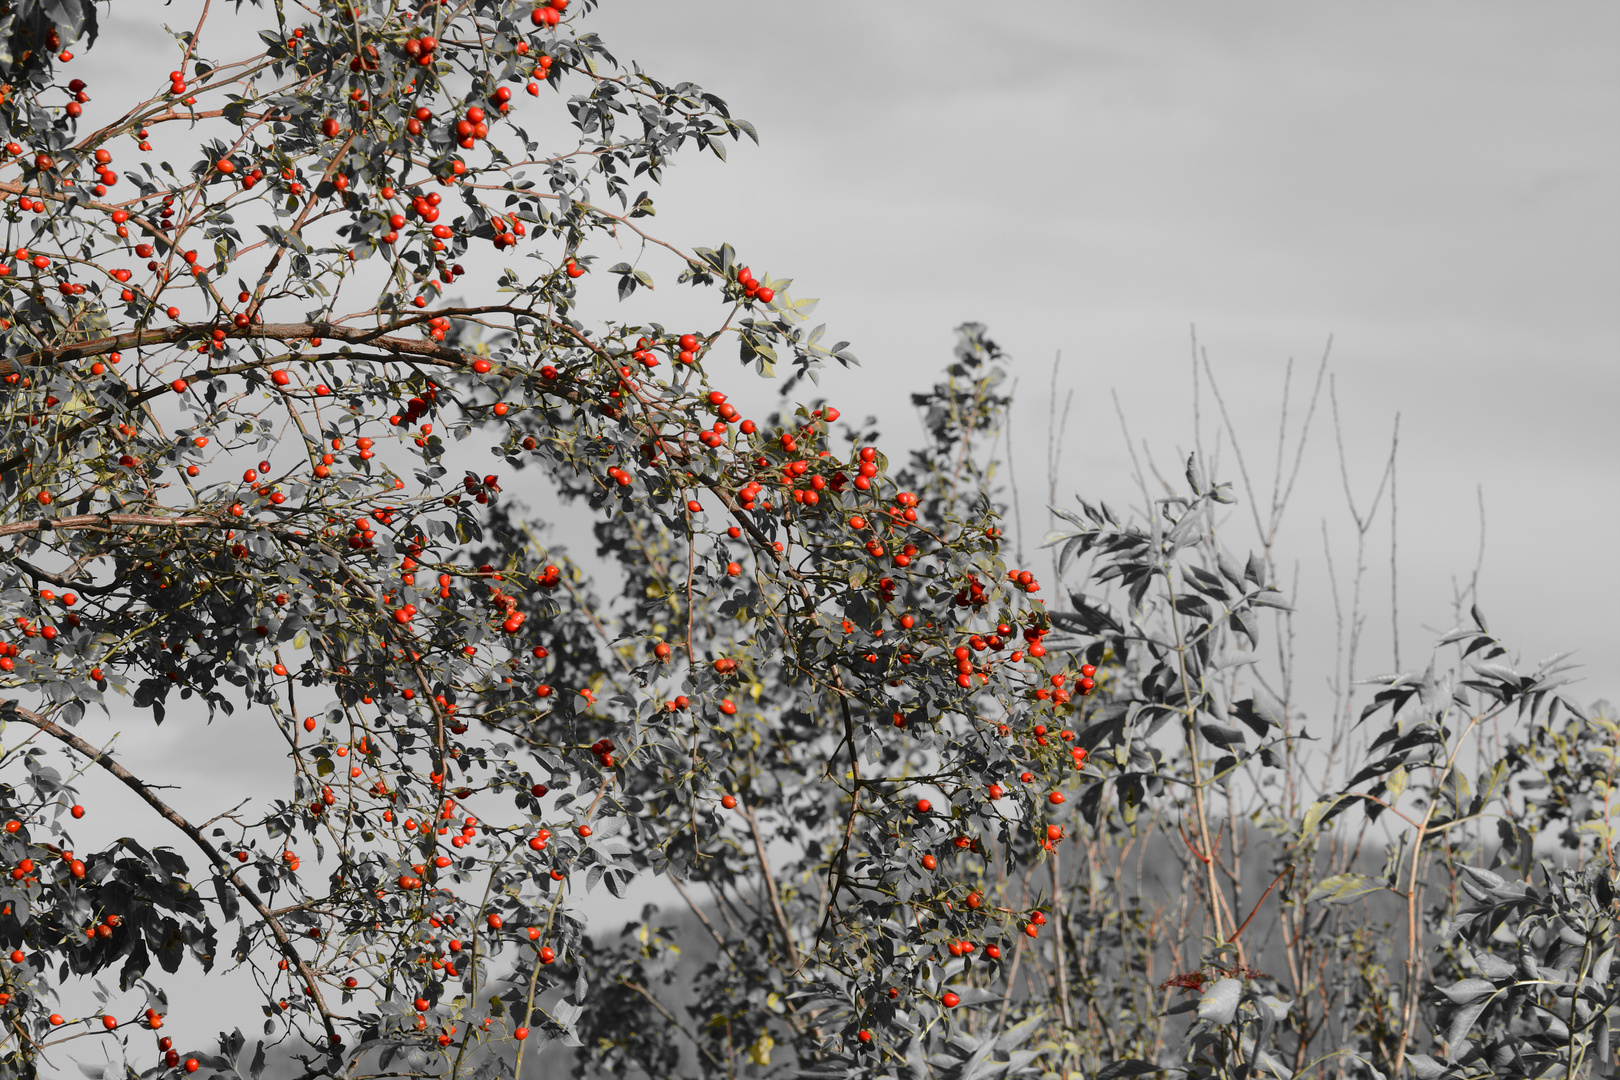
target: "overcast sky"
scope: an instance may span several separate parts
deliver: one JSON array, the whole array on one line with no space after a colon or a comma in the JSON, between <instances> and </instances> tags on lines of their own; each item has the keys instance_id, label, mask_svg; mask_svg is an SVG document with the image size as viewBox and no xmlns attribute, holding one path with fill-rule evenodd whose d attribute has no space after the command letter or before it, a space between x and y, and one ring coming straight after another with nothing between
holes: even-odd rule
<instances>
[{"instance_id":1,"label":"overcast sky","mask_svg":"<svg viewBox=\"0 0 1620 1080\"><path fill-rule=\"evenodd\" d=\"M1285 363L1296 357L1296 394L1330 336L1350 475L1362 503L1372 495L1400 411L1399 550L1403 667L1422 664L1420 646L1450 625L1453 578L1470 579L1479 545L1478 487L1488 523L1479 597L1494 629L1531 659L1579 648L1591 696L1620 690L1620 576L1614 558L1620 513L1620 4L1382 3L608 3L592 21L615 52L661 76L698 80L758 127L763 144L674 168L658 202L661 234L700 244L729 240L753 263L795 278L794 293L820 297L830 334L851 340L865 367L823 382L835 403L882 412L891 436L918 437L902 394L939 370L958 322L980 319L1017 358L1023 380L1015 436L1027 534L1045 528L1041 485L1050 362L1060 349L1059 394L1074 388L1081 411L1059 490L1128 501L1134 486L1109 391L1173 476L1177 447L1192 448L1189 328L1196 326L1244 439L1249 467L1268 494ZM1354 539L1327 425L1315 429L1282 547L1302 561L1301 608L1331 649L1332 605L1321 569L1324 520L1342 574ZM1388 516L1376 524L1368 671L1390 669ZM1234 520L1233 546L1252 543L1253 527Z\"/></svg>"}]
</instances>

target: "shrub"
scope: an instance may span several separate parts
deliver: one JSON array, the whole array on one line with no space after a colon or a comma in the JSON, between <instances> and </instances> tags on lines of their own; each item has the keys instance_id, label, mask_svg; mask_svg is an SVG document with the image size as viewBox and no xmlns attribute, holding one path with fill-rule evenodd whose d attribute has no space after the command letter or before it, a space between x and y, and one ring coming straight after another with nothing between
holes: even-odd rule
<instances>
[{"instance_id":1,"label":"shrub","mask_svg":"<svg viewBox=\"0 0 1620 1080\"><path fill-rule=\"evenodd\" d=\"M814 305L725 246L685 249L650 235L651 189L683 148L715 151L754 131L714 95L619 64L570 4L322 2L296 27L279 5L256 57L211 57L202 28L180 35L185 63L117 121L80 131L89 87L58 76L96 29L94 5L68 0L13 13L0 122L15 257L0 266L0 472L6 625L0 912L0 1053L10 1074L31 1076L88 1047L132 1072L259 1076L276 1055L314 1074L517 1075L536 1046L580 1046L583 1070L658 1075L779 1070L815 1075L1268 1074L1570 1075L1611 1062L1614 722L1562 695L1556 663L1519 671L1476 611L1451 673L1391 676L1357 721L1384 724L1361 764L1314 796L1297 704L1258 661L1287 611L1269 549L1242 560L1219 543L1217 509L1238 498L1200 459L1134 518L1097 503L1061 509L1050 574L1008 557L995 444L1006 420L1008 359L979 325L965 324L942 381L917 395L928 444L901 464L823 400L748 419L720 385L731 348L762 375L855 361L807 323ZM198 821L89 734L101 709L126 745L160 723L268 726L288 747L275 796ZM167 1034L168 986L229 967L249 972L263 996L263 1036ZM672 966L682 931L649 912L619 940L590 925L592 892L666 879L708 955L691 969ZM677 284L715 301L707 327L583 319L601 279L621 299ZM116 782L144 806L99 850L75 841L76 821ZM543 539L547 513L590 514L601 576ZM1344 828L1349 811L1396 831L1384 874L1366 874ZM1535 834L1557 821L1582 864L1527 883ZM1155 893L1139 868L1154 839L1174 836L1181 878ZM1466 754L1469 737L1517 715L1526 725L1498 761ZM1378 893L1400 897L1392 943L1352 904ZM177 166L140 157L177 124L196 149ZM561 116L577 146L530 136ZM1282 928L1282 941L1252 947L1260 923Z\"/></svg>"}]
</instances>

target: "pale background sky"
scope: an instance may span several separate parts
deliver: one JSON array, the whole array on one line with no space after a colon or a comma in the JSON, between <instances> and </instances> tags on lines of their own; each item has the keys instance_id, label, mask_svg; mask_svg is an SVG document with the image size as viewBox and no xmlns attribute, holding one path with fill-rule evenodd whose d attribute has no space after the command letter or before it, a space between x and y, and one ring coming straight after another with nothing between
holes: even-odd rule
<instances>
[{"instance_id":1,"label":"pale background sky","mask_svg":"<svg viewBox=\"0 0 1620 1080\"><path fill-rule=\"evenodd\" d=\"M589 18L615 53L670 81L692 78L757 126L763 144L732 146L728 165L689 153L669 171L652 230L686 247L730 241L755 268L795 278L794 294L819 297L830 337L850 340L865 366L826 374L822 392L849 415L878 414L893 454L920 434L905 396L939 373L959 322L981 320L1015 357L1021 383L1014 435L1028 550L1045 530L1043 462L1051 359L1061 350L1057 393L1077 393L1059 492L1138 503L1110 391L1168 476L1193 440L1188 328L1196 326L1242 433L1251 473L1268 492L1284 364L1296 358L1294 416L1329 334L1352 481L1364 503L1383 465L1395 412L1401 412L1399 568L1404 666L1419 666L1428 640L1451 625L1452 582L1472 574L1479 539L1476 487L1482 488L1489 528L1479 593L1493 628L1528 659L1579 648L1587 698L1620 695L1620 507L1620 6L1608 3L766 3L621 0ZM1342 574L1353 538L1324 411L1320 410L1281 551L1300 564L1301 707L1324 709L1335 627L1322 561L1324 523ZM256 768L219 769L219 761L279 761L286 750L241 717L207 727L180 721L118 745L134 771L181 772L176 805L202 819L233 803ZM103 27L108 37L76 67L110 115L159 87L178 56L159 24L193 25L198 4L118 0ZM1371 533L1365 673L1390 669L1387 508ZM695 329L713 325L714 310L664 286L620 309L605 297L586 318L689 316ZM234 994L186 982L175 1026L201 1034L231 1023ZM83 824L81 842L147 811L110 793ZM770 389L719 360L711 368L734 395L762 408ZM1245 507L1226 532L1237 549L1253 541ZM1205 444L1214 445L1214 408L1205 391ZM215 28L251 42L247 18ZM582 548L579 521L558 528Z\"/></svg>"},{"instance_id":2,"label":"pale background sky","mask_svg":"<svg viewBox=\"0 0 1620 1080\"><path fill-rule=\"evenodd\" d=\"M1130 466L1108 394L1117 389L1134 434L1152 443L1167 474L1192 441L1189 328L1195 324L1235 416L1257 484L1269 488L1284 363L1294 356L1296 401L1330 334L1351 477L1364 504L1381 471L1396 410L1402 413L1399 559L1404 667L1451 618L1452 580L1471 576L1478 548L1477 484L1483 488L1488 534L1479 594L1493 629L1532 659L1578 647L1591 697L1620 690L1620 573L1613 562L1620 510L1620 10L1614 4L916 3L609 3L594 22L619 55L708 86L760 129L762 144L672 170L655 223L663 235L712 244L722 239L823 302L817 313L866 365L823 381L830 398L851 411L878 410L891 437L917 438L903 394L940 369L959 321L979 319L1020 362L1023 392L1015 433L1027 533L1039 535L1049 363L1060 349L1059 394L1072 387L1082 410L1058 490L1131 502ZM1328 426L1316 428L1282 548L1302 561L1301 611L1331 638L1331 601L1320 573L1324 519L1343 574L1352 537ZM1389 670L1388 516L1375 525L1367 672ZM1235 545L1253 539L1242 518L1229 531Z\"/></svg>"}]
</instances>

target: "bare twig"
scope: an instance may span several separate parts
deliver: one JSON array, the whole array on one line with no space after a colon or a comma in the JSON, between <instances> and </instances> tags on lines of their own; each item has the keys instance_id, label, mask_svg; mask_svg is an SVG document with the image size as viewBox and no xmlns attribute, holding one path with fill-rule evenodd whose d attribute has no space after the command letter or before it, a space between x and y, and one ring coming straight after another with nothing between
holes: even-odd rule
<instances>
[{"instance_id":1,"label":"bare twig","mask_svg":"<svg viewBox=\"0 0 1620 1080\"><path fill-rule=\"evenodd\" d=\"M1009 422L1005 424L1007 449L1007 463L1013 503L1016 541L1016 552L1019 566L1025 565L1024 546L1024 529L1021 511L1021 503L1017 481L1017 471L1014 464L1012 434L1015 425L1011 422L1009 405ZM1009 397L1016 401L1018 382L1015 378Z\"/></svg>"},{"instance_id":2,"label":"bare twig","mask_svg":"<svg viewBox=\"0 0 1620 1080\"><path fill-rule=\"evenodd\" d=\"M776 882L771 870L762 835L752 806L743 802L742 808L749 825L767 895L784 942L787 958L793 970L797 971L802 965L793 937L792 929L782 906Z\"/></svg>"},{"instance_id":3,"label":"bare twig","mask_svg":"<svg viewBox=\"0 0 1620 1080\"><path fill-rule=\"evenodd\" d=\"M1390 573L1392 652L1395 672L1402 671L1399 631L1398 602L1397 519L1396 451L1398 446L1400 415L1397 411L1391 450L1389 471L1391 516L1390 535Z\"/></svg>"}]
</instances>

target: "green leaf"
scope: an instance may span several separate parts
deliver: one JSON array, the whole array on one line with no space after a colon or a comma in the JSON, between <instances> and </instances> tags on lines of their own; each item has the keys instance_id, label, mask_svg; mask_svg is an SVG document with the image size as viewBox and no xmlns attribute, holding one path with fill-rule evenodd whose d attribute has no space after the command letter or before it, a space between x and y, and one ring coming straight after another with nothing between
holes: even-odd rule
<instances>
[{"instance_id":1,"label":"green leaf","mask_svg":"<svg viewBox=\"0 0 1620 1080\"><path fill-rule=\"evenodd\" d=\"M1307 898L1307 902L1322 901L1337 904L1347 903L1364 895L1383 890L1386 886L1382 880L1353 873L1346 873L1328 877L1319 881Z\"/></svg>"},{"instance_id":2,"label":"green leaf","mask_svg":"<svg viewBox=\"0 0 1620 1080\"><path fill-rule=\"evenodd\" d=\"M1302 843L1314 834L1327 816L1346 796L1341 794L1317 801L1308 808L1301 822L1301 839Z\"/></svg>"},{"instance_id":3,"label":"green leaf","mask_svg":"<svg viewBox=\"0 0 1620 1080\"><path fill-rule=\"evenodd\" d=\"M1405 789L1408 778L1408 773L1404 767L1397 767L1389 772L1385 777L1384 781L1389 797L1388 801L1393 802Z\"/></svg>"}]
</instances>

